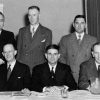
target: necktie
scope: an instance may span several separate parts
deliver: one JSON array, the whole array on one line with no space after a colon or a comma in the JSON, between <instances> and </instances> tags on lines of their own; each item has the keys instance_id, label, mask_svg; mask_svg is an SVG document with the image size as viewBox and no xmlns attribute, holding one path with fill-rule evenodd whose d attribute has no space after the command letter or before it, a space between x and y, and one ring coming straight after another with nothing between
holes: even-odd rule
<instances>
[{"instance_id":1,"label":"necktie","mask_svg":"<svg viewBox=\"0 0 100 100\"><path fill-rule=\"evenodd\" d=\"M78 44L82 43L81 42L81 35L79 33L78 38Z\"/></svg>"},{"instance_id":2,"label":"necktie","mask_svg":"<svg viewBox=\"0 0 100 100\"><path fill-rule=\"evenodd\" d=\"M100 78L100 64L98 67L98 78Z\"/></svg>"},{"instance_id":3,"label":"necktie","mask_svg":"<svg viewBox=\"0 0 100 100\"><path fill-rule=\"evenodd\" d=\"M11 67L10 69L11 65L9 65L7 73L7 80L8 80L11 74Z\"/></svg>"},{"instance_id":4,"label":"necktie","mask_svg":"<svg viewBox=\"0 0 100 100\"><path fill-rule=\"evenodd\" d=\"M52 67L51 72L52 78L54 78L54 67Z\"/></svg>"},{"instance_id":5,"label":"necktie","mask_svg":"<svg viewBox=\"0 0 100 100\"><path fill-rule=\"evenodd\" d=\"M35 28L33 26L32 31L32 37L33 37L35 32Z\"/></svg>"}]
</instances>

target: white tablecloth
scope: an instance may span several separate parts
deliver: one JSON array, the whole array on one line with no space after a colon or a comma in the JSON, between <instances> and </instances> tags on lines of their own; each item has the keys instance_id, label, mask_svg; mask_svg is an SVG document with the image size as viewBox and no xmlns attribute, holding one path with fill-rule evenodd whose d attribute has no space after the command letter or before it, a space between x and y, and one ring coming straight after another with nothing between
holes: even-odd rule
<instances>
[{"instance_id":1,"label":"white tablecloth","mask_svg":"<svg viewBox=\"0 0 100 100\"><path fill-rule=\"evenodd\" d=\"M0 92L0 100L100 100L100 95L96 95L92 94L88 91L80 90L76 90L74 91L68 92L68 97L66 98L62 98L60 94L59 93L53 94L49 94L39 93L32 91L31 90L31 95L27 95L29 96L25 95L21 96L22 95L14 95L13 96L14 92Z\"/></svg>"}]
</instances>

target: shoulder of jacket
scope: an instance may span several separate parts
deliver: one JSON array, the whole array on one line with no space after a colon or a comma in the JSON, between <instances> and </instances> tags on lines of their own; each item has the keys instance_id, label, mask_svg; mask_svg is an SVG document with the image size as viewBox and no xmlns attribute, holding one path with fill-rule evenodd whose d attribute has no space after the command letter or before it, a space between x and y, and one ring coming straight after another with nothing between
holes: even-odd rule
<instances>
[{"instance_id":1,"label":"shoulder of jacket","mask_svg":"<svg viewBox=\"0 0 100 100\"><path fill-rule=\"evenodd\" d=\"M92 40L97 40L97 38L91 35L87 34L86 33L87 37L88 37Z\"/></svg>"},{"instance_id":2,"label":"shoulder of jacket","mask_svg":"<svg viewBox=\"0 0 100 100\"><path fill-rule=\"evenodd\" d=\"M52 30L44 26L43 26L40 24L41 29L45 31L49 31L52 32Z\"/></svg>"}]
</instances>

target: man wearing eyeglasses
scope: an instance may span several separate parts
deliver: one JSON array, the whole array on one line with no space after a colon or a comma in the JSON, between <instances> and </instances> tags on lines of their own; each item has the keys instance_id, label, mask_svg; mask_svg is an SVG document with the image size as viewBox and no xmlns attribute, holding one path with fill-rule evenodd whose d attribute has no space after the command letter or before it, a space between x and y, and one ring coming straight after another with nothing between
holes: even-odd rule
<instances>
[{"instance_id":1,"label":"man wearing eyeglasses","mask_svg":"<svg viewBox=\"0 0 100 100\"><path fill-rule=\"evenodd\" d=\"M28 90L30 86L31 84L30 85L31 80L30 82L31 76L30 71L28 66L17 61L15 57L17 53L16 46L15 48L14 44L10 43L6 43L8 44L5 44L3 48L3 52L2 53L6 60L6 62L4 64L0 65L0 91L19 91L25 88L28 88Z\"/></svg>"}]
</instances>

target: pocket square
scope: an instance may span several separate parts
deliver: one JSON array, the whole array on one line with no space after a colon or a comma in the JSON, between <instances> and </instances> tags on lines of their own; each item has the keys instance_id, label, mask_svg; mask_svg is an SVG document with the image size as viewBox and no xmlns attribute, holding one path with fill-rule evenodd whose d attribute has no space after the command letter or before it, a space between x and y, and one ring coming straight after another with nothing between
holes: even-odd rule
<instances>
[{"instance_id":1,"label":"pocket square","mask_svg":"<svg viewBox=\"0 0 100 100\"><path fill-rule=\"evenodd\" d=\"M17 77L19 79L22 77Z\"/></svg>"},{"instance_id":2,"label":"pocket square","mask_svg":"<svg viewBox=\"0 0 100 100\"><path fill-rule=\"evenodd\" d=\"M40 42L45 42L45 39L44 39Z\"/></svg>"}]
</instances>

